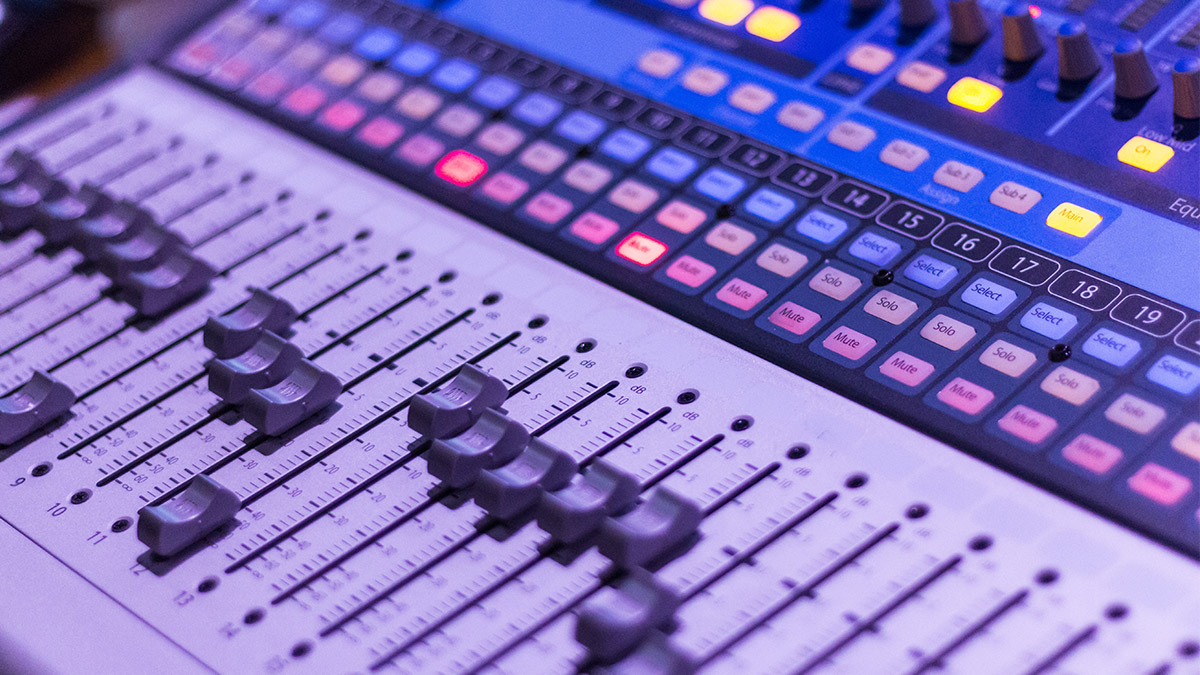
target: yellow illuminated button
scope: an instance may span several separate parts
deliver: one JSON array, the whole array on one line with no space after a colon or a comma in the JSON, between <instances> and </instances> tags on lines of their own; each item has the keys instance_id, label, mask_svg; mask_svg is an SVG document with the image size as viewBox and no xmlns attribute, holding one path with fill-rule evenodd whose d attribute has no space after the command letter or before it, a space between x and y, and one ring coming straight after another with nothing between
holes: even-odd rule
<instances>
[{"instance_id":1,"label":"yellow illuminated button","mask_svg":"<svg viewBox=\"0 0 1200 675\"><path fill-rule=\"evenodd\" d=\"M1099 214L1068 202L1064 202L1051 212L1047 219L1047 225L1053 228L1077 237L1085 237L1101 222L1102 218Z\"/></svg>"},{"instance_id":2,"label":"yellow illuminated button","mask_svg":"<svg viewBox=\"0 0 1200 675\"><path fill-rule=\"evenodd\" d=\"M1135 136L1122 146L1118 153L1119 161L1150 172L1156 172L1170 160L1175 153L1171 147L1140 136Z\"/></svg>"},{"instance_id":3,"label":"yellow illuminated button","mask_svg":"<svg viewBox=\"0 0 1200 675\"><path fill-rule=\"evenodd\" d=\"M963 77L951 86L947 94L948 101L953 104L975 112L985 112L1001 99L1003 92L995 86L972 77Z\"/></svg>"},{"instance_id":4,"label":"yellow illuminated button","mask_svg":"<svg viewBox=\"0 0 1200 675\"><path fill-rule=\"evenodd\" d=\"M778 42L785 39L797 30L800 25L800 20L796 15L776 7L764 6L755 11L746 22L746 30L754 35L771 41Z\"/></svg>"},{"instance_id":5,"label":"yellow illuminated button","mask_svg":"<svg viewBox=\"0 0 1200 675\"><path fill-rule=\"evenodd\" d=\"M703 0L699 7L699 12L704 18L723 25L734 26L748 16L754 8L752 0Z\"/></svg>"}]
</instances>

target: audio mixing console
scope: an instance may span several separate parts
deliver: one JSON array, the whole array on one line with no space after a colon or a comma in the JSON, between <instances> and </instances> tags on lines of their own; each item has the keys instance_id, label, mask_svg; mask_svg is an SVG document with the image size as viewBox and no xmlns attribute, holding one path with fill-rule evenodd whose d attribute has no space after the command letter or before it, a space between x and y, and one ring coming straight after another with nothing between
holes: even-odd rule
<instances>
[{"instance_id":1,"label":"audio mixing console","mask_svg":"<svg viewBox=\"0 0 1200 675\"><path fill-rule=\"evenodd\" d=\"M1200 673L1200 0L1054 0L1038 6L970 0L465 0L241 0L224 4L152 62L126 65L31 117L0 140L0 664L3 672L292 673Z\"/></svg>"}]
</instances>

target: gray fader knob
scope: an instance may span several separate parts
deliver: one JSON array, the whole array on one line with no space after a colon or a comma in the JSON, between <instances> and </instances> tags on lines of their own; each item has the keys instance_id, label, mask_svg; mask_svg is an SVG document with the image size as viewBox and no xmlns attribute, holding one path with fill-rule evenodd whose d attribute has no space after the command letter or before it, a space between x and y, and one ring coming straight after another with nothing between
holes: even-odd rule
<instances>
[{"instance_id":1,"label":"gray fader knob","mask_svg":"<svg viewBox=\"0 0 1200 675\"><path fill-rule=\"evenodd\" d=\"M1024 4L1014 4L1005 9L1002 16L1003 55L1006 60L1016 63L1024 63L1032 61L1038 58L1044 53L1045 49L1028 5Z\"/></svg>"},{"instance_id":2,"label":"gray fader knob","mask_svg":"<svg viewBox=\"0 0 1200 675\"><path fill-rule=\"evenodd\" d=\"M899 21L901 26L910 29L925 27L937 19L938 12L932 0L900 0Z\"/></svg>"},{"instance_id":3,"label":"gray fader knob","mask_svg":"<svg viewBox=\"0 0 1200 675\"><path fill-rule=\"evenodd\" d=\"M984 41L990 34L990 28L976 0L949 0L948 9L951 23L950 32L950 43L962 47L975 47Z\"/></svg>"},{"instance_id":4,"label":"gray fader knob","mask_svg":"<svg viewBox=\"0 0 1200 675\"><path fill-rule=\"evenodd\" d=\"M146 271L160 264L173 254L187 248L180 236L160 228L143 228L141 232L127 240L109 243L102 247L95 261L99 269L111 278L120 278L130 273Z\"/></svg>"},{"instance_id":5,"label":"gray fader knob","mask_svg":"<svg viewBox=\"0 0 1200 675\"><path fill-rule=\"evenodd\" d=\"M440 390L415 397L409 407L408 423L410 428L426 437L442 438L459 434L473 424L486 409L501 405L507 398L508 390L502 381L488 374L476 366L469 364L463 367L453 380Z\"/></svg>"},{"instance_id":6,"label":"gray fader knob","mask_svg":"<svg viewBox=\"0 0 1200 675\"><path fill-rule=\"evenodd\" d=\"M260 432L272 436L280 435L312 416L334 402L342 391L342 386L337 377L308 360L302 360L282 381L268 388L253 390L246 401L243 410L243 417Z\"/></svg>"},{"instance_id":7,"label":"gray fader knob","mask_svg":"<svg viewBox=\"0 0 1200 675\"><path fill-rule=\"evenodd\" d=\"M866 14L875 12L885 4L885 0L850 0L850 6L852 14Z\"/></svg>"},{"instance_id":8,"label":"gray fader knob","mask_svg":"<svg viewBox=\"0 0 1200 675\"><path fill-rule=\"evenodd\" d=\"M1187 57L1177 61L1172 70L1172 79L1174 91L1174 114L1179 117L1188 120L1200 119L1200 57Z\"/></svg>"},{"instance_id":9,"label":"gray fader knob","mask_svg":"<svg viewBox=\"0 0 1200 675\"><path fill-rule=\"evenodd\" d=\"M69 410L76 400L74 393L65 385L43 372L35 370L30 380L0 399L0 445L8 445L13 443L42 427Z\"/></svg>"},{"instance_id":10,"label":"gray fader knob","mask_svg":"<svg viewBox=\"0 0 1200 675\"><path fill-rule=\"evenodd\" d=\"M1067 22L1060 26L1056 38L1058 53L1058 72L1060 80L1071 81L1080 81L1092 79L1101 69L1100 59L1093 46L1083 23L1079 22Z\"/></svg>"},{"instance_id":11,"label":"gray fader knob","mask_svg":"<svg viewBox=\"0 0 1200 675\"><path fill-rule=\"evenodd\" d=\"M171 556L181 551L223 525L235 516L241 505L235 493L208 476L201 474L195 477L181 494L161 505L145 507L138 511L137 537L155 553L161 556Z\"/></svg>"},{"instance_id":12,"label":"gray fader knob","mask_svg":"<svg viewBox=\"0 0 1200 675\"><path fill-rule=\"evenodd\" d=\"M216 272L206 263L182 251L176 251L153 269L127 274L118 280L128 300L142 315L151 317L163 314L207 289Z\"/></svg>"},{"instance_id":13,"label":"gray fader knob","mask_svg":"<svg viewBox=\"0 0 1200 675\"><path fill-rule=\"evenodd\" d=\"M0 166L0 189L5 189L13 186L22 180L31 171L41 171L41 166L34 157L24 150L14 149Z\"/></svg>"},{"instance_id":14,"label":"gray fader knob","mask_svg":"<svg viewBox=\"0 0 1200 675\"><path fill-rule=\"evenodd\" d=\"M43 202L60 200L70 192L65 184L52 178L35 166L26 172L21 179L4 188L0 188L0 234L10 235L22 232L35 224L41 215L41 206Z\"/></svg>"},{"instance_id":15,"label":"gray fader knob","mask_svg":"<svg viewBox=\"0 0 1200 675\"><path fill-rule=\"evenodd\" d=\"M75 246L87 259L96 259L103 251L105 245L129 239L147 228L156 227L153 217L146 211L127 201L119 201L106 210L92 217L84 217L79 220L75 229Z\"/></svg>"},{"instance_id":16,"label":"gray fader knob","mask_svg":"<svg viewBox=\"0 0 1200 675\"><path fill-rule=\"evenodd\" d=\"M482 471L506 464L514 460L525 447L529 439L529 434L522 424L493 409L486 409L475 424L454 438L435 440L426 454L428 473L442 480L445 485L455 488L461 488L474 484Z\"/></svg>"},{"instance_id":17,"label":"gray fader knob","mask_svg":"<svg viewBox=\"0 0 1200 675\"><path fill-rule=\"evenodd\" d=\"M286 332L298 317L298 312L290 303L263 289L252 288L250 298L241 306L226 315L208 318L203 333L204 345L219 359L227 359L242 353L253 346L263 332L268 331L278 334Z\"/></svg>"},{"instance_id":18,"label":"gray fader knob","mask_svg":"<svg viewBox=\"0 0 1200 675\"><path fill-rule=\"evenodd\" d=\"M1156 91L1159 86L1145 53L1141 41L1135 38L1130 38L1117 43L1113 53L1113 65L1115 77L1114 93L1117 98L1132 99L1141 99L1147 97Z\"/></svg>"},{"instance_id":19,"label":"gray fader knob","mask_svg":"<svg viewBox=\"0 0 1200 675\"><path fill-rule=\"evenodd\" d=\"M670 621L680 602L678 595L646 570L639 569L632 572L615 586L603 588L580 608L576 628L576 640L589 650L590 655L599 662L610 663L627 655L645 639L656 628L664 626Z\"/></svg>"},{"instance_id":20,"label":"gray fader knob","mask_svg":"<svg viewBox=\"0 0 1200 675\"><path fill-rule=\"evenodd\" d=\"M650 497L629 513L609 519L604 523L598 547L599 551L620 567L628 569L644 565L693 534L703 517L701 508L695 503L666 488L658 487Z\"/></svg>"},{"instance_id":21,"label":"gray fader knob","mask_svg":"<svg viewBox=\"0 0 1200 675\"><path fill-rule=\"evenodd\" d=\"M213 359L207 365L209 389L227 404L238 404L245 400L253 389L264 389L280 382L295 369L304 356L299 348L272 332L264 331L259 336L255 343L242 353L227 359Z\"/></svg>"},{"instance_id":22,"label":"gray fader knob","mask_svg":"<svg viewBox=\"0 0 1200 675\"><path fill-rule=\"evenodd\" d=\"M539 506L537 520L539 527L561 542L572 543L582 540L598 530L606 517L620 512L633 505L639 492L639 485L634 477L603 461L599 461L592 465L565 487L558 491L546 493Z\"/></svg>"},{"instance_id":23,"label":"gray fader knob","mask_svg":"<svg viewBox=\"0 0 1200 675\"><path fill-rule=\"evenodd\" d=\"M71 240L75 235L79 222L88 219L95 219L112 208L114 202L107 194L92 185L84 184L76 192L65 195L60 199L44 202L41 206L43 216L37 225L47 242L53 244L61 244Z\"/></svg>"},{"instance_id":24,"label":"gray fader knob","mask_svg":"<svg viewBox=\"0 0 1200 675\"><path fill-rule=\"evenodd\" d=\"M502 466L484 471L475 485L475 502L493 517L503 519L511 518L535 506L544 492L558 490L565 486L578 470L576 462L565 452L538 438L532 438L525 449L512 461Z\"/></svg>"},{"instance_id":25,"label":"gray fader knob","mask_svg":"<svg viewBox=\"0 0 1200 675\"><path fill-rule=\"evenodd\" d=\"M611 666L605 666L595 669L595 675L692 675L697 672L698 666L690 655L676 645L662 632L655 629L633 653Z\"/></svg>"}]
</instances>

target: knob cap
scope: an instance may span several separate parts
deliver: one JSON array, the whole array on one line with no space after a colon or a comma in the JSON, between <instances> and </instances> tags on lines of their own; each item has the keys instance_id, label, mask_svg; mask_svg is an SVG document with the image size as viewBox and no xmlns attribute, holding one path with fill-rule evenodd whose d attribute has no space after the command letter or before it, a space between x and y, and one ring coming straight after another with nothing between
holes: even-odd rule
<instances>
[{"instance_id":1,"label":"knob cap","mask_svg":"<svg viewBox=\"0 0 1200 675\"><path fill-rule=\"evenodd\" d=\"M948 7L951 24L950 31L950 44L966 47L973 47L983 42L990 34L990 28L976 0L949 0Z\"/></svg>"},{"instance_id":2,"label":"knob cap","mask_svg":"<svg viewBox=\"0 0 1200 675\"><path fill-rule=\"evenodd\" d=\"M1135 38L1129 38L1117 44L1113 53L1113 64L1115 75L1114 92L1117 98L1140 99L1148 96L1158 90L1158 84L1144 51L1141 41Z\"/></svg>"},{"instance_id":3,"label":"knob cap","mask_svg":"<svg viewBox=\"0 0 1200 675\"><path fill-rule=\"evenodd\" d=\"M938 12L932 0L900 0L899 20L901 27L912 29L925 27L937 19Z\"/></svg>"},{"instance_id":4,"label":"knob cap","mask_svg":"<svg viewBox=\"0 0 1200 675\"><path fill-rule=\"evenodd\" d=\"M1030 62L1038 58L1044 53L1045 49L1028 5L1022 4L1014 4L1007 7L1002 16L1003 53L1006 60L1017 63Z\"/></svg>"},{"instance_id":5,"label":"knob cap","mask_svg":"<svg viewBox=\"0 0 1200 675\"><path fill-rule=\"evenodd\" d=\"M872 13L876 11L884 5L884 0L850 0L850 6L852 14L863 14Z\"/></svg>"},{"instance_id":6,"label":"knob cap","mask_svg":"<svg viewBox=\"0 0 1200 675\"><path fill-rule=\"evenodd\" d=\"M1101 65L1098 55L1091 42L1084 24L1080 22L1063 23L1057 34L1058 62L1058 71L1060 79L1067 81L1079 81L1091 79L1100 71Z\"/></svg>"},{"instance_id":7,"label":"knob cap","mask_svg":"<svg viewBox=\"0 0 1200 675\"><path fill-rule=\"evenodd\" d=\"M1200 58L1194 57L1185 57L1176 63L1172 72L1172 79L1174 91L1174 114L1181 118L1191 120L1200 119Z\"/></svg>"}]
</instances>

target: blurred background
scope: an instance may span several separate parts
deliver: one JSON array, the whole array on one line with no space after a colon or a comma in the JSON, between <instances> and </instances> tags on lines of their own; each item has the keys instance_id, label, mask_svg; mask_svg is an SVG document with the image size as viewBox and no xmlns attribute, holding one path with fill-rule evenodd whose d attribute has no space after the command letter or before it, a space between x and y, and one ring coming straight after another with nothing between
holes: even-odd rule
<instances>
[{"instance_id":1,"label":"blurred background","mask_svg":"<svg viewBox=\"0 0 1200 675\"><path fill-rule=\"evenodd\" d=\"M59 93L115 64L147 57L178 31L192 24L209 11L218 0L0 0L0 129L7 127L41 100Z\"/></svg>"}]
</instances>

